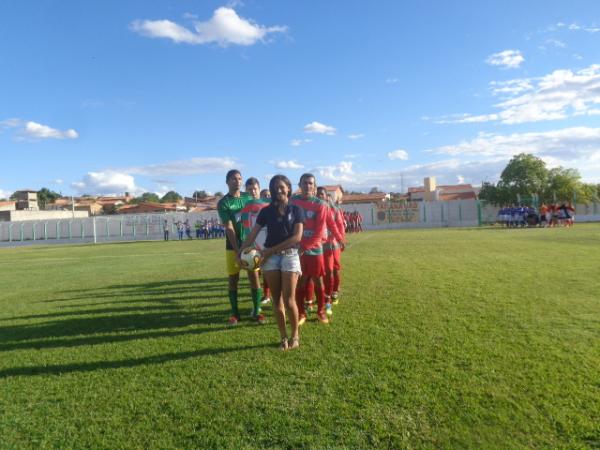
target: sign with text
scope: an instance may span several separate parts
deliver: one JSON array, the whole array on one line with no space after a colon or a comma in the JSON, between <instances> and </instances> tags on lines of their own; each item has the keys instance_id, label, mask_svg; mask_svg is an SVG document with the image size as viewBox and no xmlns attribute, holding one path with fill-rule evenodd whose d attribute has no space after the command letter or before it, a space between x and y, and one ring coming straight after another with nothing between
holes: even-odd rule
<instances>
[{"instance_id":1,"label":"sign with text","mask_svg":"<svg viewBox=\"0 0 600 450\"><path fill-rule=\"evenodd\" d=\"M406 223L408 222L415 223L419 222L420 216L420 208L418 202L382 202L377 204L376 211L376 224L395 223Z\"/></svg>"}]
</instances>

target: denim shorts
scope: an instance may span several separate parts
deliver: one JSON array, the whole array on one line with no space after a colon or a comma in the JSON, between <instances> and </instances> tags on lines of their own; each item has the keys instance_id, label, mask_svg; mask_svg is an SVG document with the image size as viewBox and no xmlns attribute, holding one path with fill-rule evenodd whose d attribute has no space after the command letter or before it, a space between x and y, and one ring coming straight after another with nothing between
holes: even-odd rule
<instances>
[{"instance_id":1,"label":"denim shorts","mask_svg":"<svg viewBox=\"0 0 600 450\"><path fill-rule=\"evenodd\" d=\"M301 266L297 248L292 248L272 255L262 264L261 269L262 272L271 271L292 272L301 274Z\"/></svg>"}]
</instances>

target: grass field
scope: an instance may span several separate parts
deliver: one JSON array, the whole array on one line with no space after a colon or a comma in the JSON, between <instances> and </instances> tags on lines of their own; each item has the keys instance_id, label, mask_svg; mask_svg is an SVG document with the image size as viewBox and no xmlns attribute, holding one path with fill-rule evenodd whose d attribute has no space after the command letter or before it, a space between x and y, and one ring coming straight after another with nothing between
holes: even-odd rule
<instances>
[{"instance_id":1,"label":"grass field","mask_svg":"<svg viewBox=\"0 0 600 450\"><path fill-rule=\"evenodd\" d=\"M329 327L311 321L301 329L301 350L285 353L277 351L278 334L269 308L267 314L270 324L260 327L245 319L237 329L227 329L228 305L223 267L223 241L157 242L0 249L0 448L368 448L600 448L600 224L567 229L471 230L452 229L369 232L350 236L345 258L343 296ZM242 312L250 312L247 282L242 287Z\"/></svg>"}]
</instances>

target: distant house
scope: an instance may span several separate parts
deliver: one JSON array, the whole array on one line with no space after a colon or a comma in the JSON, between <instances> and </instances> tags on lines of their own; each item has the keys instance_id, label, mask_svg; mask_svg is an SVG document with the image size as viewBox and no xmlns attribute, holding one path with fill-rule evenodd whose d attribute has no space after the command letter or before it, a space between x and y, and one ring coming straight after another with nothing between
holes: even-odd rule
<instances>
[{"instance_id":1,"label":"distant house","mask_svg":"<svg viewBox=\"0 0 600 450\"><path fill-rule=\"evenodd\" d=\"M370 193L368 194L345 194L343 197L343 204L349 205L364 204L377 204L384 201L389 200L390 195L385 193Z\"/></svg>"},{"instance_id":2,"label":"distant house","mask_svg":"<svg viewBox=\"0 0 600 450\"><path fill-rule=\"evenodd\" d=\"M12 211L16 210L16 202L12 201L0 201L0 211Z\"/></svg>"},{"instance_id":3,"label":"distant house","mask_svg":"<svg viewBox=\"0 0 600 450\"><path fill-rule=\"evenodd\" d=\"M198 199L187 197L184 198L184 204L187 208L189 212L197 212L208 211L217 209L217 204L220 198L215 196L208 196L203 198Z\"/></svg>"},{"instance_id":4,"label":"distant house","mask_svg":"<svg viewBox=\"0 0 600 450\"><path fill-rule=\"evenodd\" d=\"M470 184L446 185L437 185L434 177L428 177L424 179L424 186L416 187L409 187L408 192L408 201L412 202L419 201L442 201L465 200L477 199L478 190Z\"/></svg>"},{"instance_id":5,"label":"distant house","mask_svg":"<svg viewBox=\"0 0 600 450\"><path fill-rule=\"evenodd\" d=\"M173 212L184 211L187 209L183 206L181 206L176 203L166 203L146 202L142 202L138 204L131 204L125 205L121 207L117 210L117 214L145 214L156 213Z\"/></svg>"},{"instance_id":6,"label":"distant house","mask_svg":"<svg viewBox=\"0 0 600 450\"><path fill-rule=\"evenodd\" d=\"M335 202L341 197L344 195L344 191L341 185L324 185L326 186L322 186L326 191L327 193L332 199Z\"/></svg>"}]
</instances>

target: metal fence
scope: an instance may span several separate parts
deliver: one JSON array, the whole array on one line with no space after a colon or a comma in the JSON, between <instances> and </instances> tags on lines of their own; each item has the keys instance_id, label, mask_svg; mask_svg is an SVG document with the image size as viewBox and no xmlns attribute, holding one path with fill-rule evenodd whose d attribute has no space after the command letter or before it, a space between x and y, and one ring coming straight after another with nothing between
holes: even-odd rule
<instances>
[{"instance_id":1,"label":"metal fence","mask_svg":"<svg viewBox=\"0 0 600 450\"><path fill-rule=\"evenodd\" d=\"M0 222L0 242L30 242L103 242L145 240L162 240L164 236L164 222L166 219L171 239L177 239L177 222L184 222L188 220L192 228L191 232L194 237L196 221L203 225L205 220L217 219L216 211L199 213L177 213L101 216L97 216L80 219L59 219L38 221Z\"/></svg>"},{"instance_id":2,"label":"metal fence","mask_svg":"<svg viewBox=\"0 0 600 450\"><path fill-rule=\"evenodd\" d=\"M13 222L0 222L0 244L8 245L40 243L97 242L110 242L144 240L162 240L164 235L163 228L166 219L171 239L178 239L176 224L188 220L192 227L192 235L195 236L195 225L198 220L202 225L205 220L218 219L216 211L198 213L163 213L151 214L100 216L81 219L71 219ZM471 227L496 223L499 208L476 200L442 201L427 202L343 205L343 209L349 212L359 211L363 218L363 228L371 229L442 227ZM600 203L576 204L576 222L600 221Z\"/></svg>"}]
</instances>

